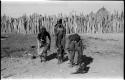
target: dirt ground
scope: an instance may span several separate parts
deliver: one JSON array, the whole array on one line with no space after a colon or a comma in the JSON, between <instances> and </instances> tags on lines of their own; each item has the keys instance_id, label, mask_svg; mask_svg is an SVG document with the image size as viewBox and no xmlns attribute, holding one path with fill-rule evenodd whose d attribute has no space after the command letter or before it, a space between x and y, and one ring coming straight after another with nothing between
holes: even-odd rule
<instances>
[{"instance_id":1,"label":"dirt ground","mask_svg":"<svg viewBox=\"0 0 125 80\"><path fill-rule=\"evenodd\" d=\"M68 79L73 78L85 78L89 79L94 78L100 79L98 78L115 78L122 79L123 77L123 71L124 47L124 35L125 34L121 33L114 34L116 33L112 34L87 34L81 35L84 40L84 44L88 45L87 46L85 50L83 51L83 55L87 55L85 56L92 59L91 63L87 64L88 70L86 73L82 74L72 74L76 71L77 67L78 66L72 67L70 67L68 63L68 61L66 61L61 64L57 64L57 59L52 56L54 51L54 39L52 39L51 51L48 52L48 56L50 56L50 59L45 63L41 63L39 58L33 59L31 57L32 55L36 55L36 47L33 46L37 46L36 36L34 35L17 35L11 34L13 35L8 35L8 38L5 40L1 40L1 78L4 79L15 79L21 78L19 79L26 78L45 78L49 79L56 78ZM87 57L85 60L87 61Z\"/></svg>"}]
</instances>

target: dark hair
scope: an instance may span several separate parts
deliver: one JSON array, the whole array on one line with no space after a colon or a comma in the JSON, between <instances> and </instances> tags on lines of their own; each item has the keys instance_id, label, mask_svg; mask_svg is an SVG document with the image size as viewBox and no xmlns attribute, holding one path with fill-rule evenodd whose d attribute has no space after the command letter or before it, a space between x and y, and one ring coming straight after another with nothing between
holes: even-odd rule
<instances>
[{"instance_id":1,"label":"dark hair","mask_svg":"<svg viewBox=\"0 0 125 80\"><path fill-rule=\"evenodd\" d=\"M40 32L45 32L46 30L45 26L44 28L43 26L40 30Z\"/></svg>"},{"instance_id":2,"label":"dark hair","mask_svg":"<svg viewBox=\"0 0 125 80\"><path fill-rule=\"evenodd\" d=\"M61 23L62 23L62 19L59 19L58 22Z\"/></svg>"}]
</instances>

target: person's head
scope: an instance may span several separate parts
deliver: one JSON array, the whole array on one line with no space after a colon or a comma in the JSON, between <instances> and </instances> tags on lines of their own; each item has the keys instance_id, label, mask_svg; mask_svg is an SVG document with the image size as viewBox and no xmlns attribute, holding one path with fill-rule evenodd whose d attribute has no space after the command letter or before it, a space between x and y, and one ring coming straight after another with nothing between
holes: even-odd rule
<instances>
[{"instance_id":1,"label":"person's head","mask_svg":"<svg viewBox=\"0 0 125 80\"><path fill-rule=\"evenodd\" d=\"M62 19L59 19L58 22L59 23L61 24L62 23Z\"/></svg>"},{"instance_id":2,"label":"person's head","mask_svg":"<svg viewBox=\"0 0 125 80\"><path fill-rule=\"evenodd\" d=\"M45 26L44 28L43 26L40 30L40 32L45 32L46 30Z\"/></svg>"}]
</instances>

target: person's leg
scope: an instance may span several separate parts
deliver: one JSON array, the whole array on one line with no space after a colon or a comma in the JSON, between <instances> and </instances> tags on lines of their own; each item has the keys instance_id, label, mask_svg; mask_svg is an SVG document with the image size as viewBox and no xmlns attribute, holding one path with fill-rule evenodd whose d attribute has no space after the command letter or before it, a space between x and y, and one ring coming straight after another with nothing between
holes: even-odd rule
<instances>
[{"instance_id":1,"label":"person's leg","mask_svg":"<svg viewBox=\"0 0 125 80\"><path fill-rule=\"evenodd\" d=\"M80 66L82 64L82 60L83 50L83 44L81 39L80 46L79 55L80 61L79 59Z\"/></svg>"},{"instance_id":2,"label":"person's leg","mask_svg":"<svg viewBox=\"0 0 125 80\"><path fill-rule=\"evenodd\" d=\"M64 37L61 41L61 58L63 62L64 59L65 47L65 39Z\"/></svg>"},{"instance_id":3,"label":"person's leg","mask_svg":"<svg viewBox=\"0 0 125 80\"><path fill-rule=\"evenodd\" d=\"M68 58L70 63L71 63L71 51L68 51L67 49Z\"/></svg>"},{"instance_id":4,"label":"person's leg","mask_svg":"<svg viewBox=\"0 0 125 80\"><path fill-rule=\"evenodd\" d=\"M65 52L63 47L62 52L62 63L64 60L64 52Z\"/></svg>"},{"instance_id":5,"label":"person's leg","mask_svg":"<svg viewBox=\"0 0 125 80\"><path fill-rule=\"evenodd\" d=\"M72 44L71 41L69 41L67 46L68 46L67 50L68 58L71 65L71 63L72 51L72 46L71 48Z\"/></svg>"},{"instance_id":6,"label":"person's leg","mask_svg":"<svg viewBox=\"0 0 125 80\"><path fill-rule=\"evenodd\" d=\"M59 47L58 46L58 39L56 35L55 37L55 48Z\"/></svg>"},{"instance_id":7,"label":"person's leg","mask_svg":"<svg viewBox=\"0 0 125 80\"><path fill-rule=\"evenodd\" d=\"M78 54L78 64L81 65L82 63L82 58L83 52L82 43L80 41L78 48L77 46Z\"/></svg>"},{"instance_id":8,"label":"person's leg","mask_svg":"<svg viewBox=\"0 0 125 80\"><path fill-rule=\"evenodd\" d=\"M58 53L57 51L58 55L58 63L60 64L62 61L62 51L60 46L58 49Z\"/></svg>"},{"instance_id":9,"label":"person's leg","mask_svg":"<svg viewBox=\"0 0 125 80\"><path fill-rule=\"evenodd\" d=\"M82 55L81 54L81 50L78 50L77 64L80 66L81 66L81 59Z\"/></svg>"},{"instance_id":10,"label":"person's leg","mask_svg":"<svg viewBox=\"0 0 125 80\"><path fill-rule=\"evenodd\" d=\"M78 51L75 51L74 60L74 64L77 65L78 63L78 58L79 54Z\"/></svg>"},{"instance_id":11,"label":"person's leg","mask_svg":"<svg viewBox=\"0 0 125 80\"><path fill-rule=\"evenodd\" d=\"M38 48L37 49L37 53L38 57L40 57L42 63L43 57L42 52L43 54L44 47L39 47L41 46L41 42L40 44L39 40L37 40Z\"/></svg>"},{"instance_id":12,"label":"person's leg","mask_svg":"<svg viewBox=\"0 0 125 80\"><path fill-rule=\"evenodd\" d=\"M43 56L44 47L43 47L39 49L39 53L41 53L39 55L42 63L43 59L44 54Z\"/></svg>"},{"instance_id":13,"label":"person's leg","mask_svg":"<svg viewBox=\"0 0 125 80\"><path fill-rule=\"evenodd\" d=\"M65 49L65 45L66 43L65 36L62 40L61 45L62 43L63 49Z\"/></svg>"},{"instance_id":14,"label":"person's leg","mask_svg":"<svg viewBox=\"0 0 125 80\"><path fill-rule=\"evenodd\" d=\"M49 46L48 45L50 44L45 44L43 51L42 55L43 53L44 62L48 61L47 60L47 51Z\"/></svg>"},{"instance_id":15,"label":"person's leg","mask_svg":"<svg viewBox=\"0 0 125 80\"><path fill-rule=\"evenodd\" d=\"M80 42L76 43L75 44L75 50L76 50L75 54L75 58L74 61L76 65L77 63L77 65L81 62L82 50L82 45L81 47L82 43Z\"/></svg>"},{"instance_id":16,"label":"person's leg","mask_svg":"<svg viewBox=\"0 0 125 80\"><path fill-rule=\"evenodd\" d=\"M71 56L71 64L73 67L74 63L74 59L75 55L75 51L76 50L72 51Z\"/></svg>"},{"instance_id":17,"label":"person's leg","mask_svg":"<svg viewBox=\"0 0 125 80\"><path fill-rule=\"evenodd\" d=\"M47 56L47 52L43 52L42 57L42 59L45 63L47 61L46 58Z\"/></svg>"},{"instance_id":18,"label":"person's leg","mask_svg":"<svg viewBox=\"0 0 125 80\"><path fill-rule=\"evenodd\" d=\"M73 41L69 42L69 46L68 44L69 50L69 59L72 66L73 66L74 62L75 50L75 46Z\"/></svg>"},{"instance_id":19,"label":"person's leg","mask_svg":"<svg viewBox=\"0 0 125 80\"><path fill-rule=\"evenodd\" d=\"M37 41L37 54L39 57L40 53L40 43L38 39Z\"/></svg>"}]
</instances>

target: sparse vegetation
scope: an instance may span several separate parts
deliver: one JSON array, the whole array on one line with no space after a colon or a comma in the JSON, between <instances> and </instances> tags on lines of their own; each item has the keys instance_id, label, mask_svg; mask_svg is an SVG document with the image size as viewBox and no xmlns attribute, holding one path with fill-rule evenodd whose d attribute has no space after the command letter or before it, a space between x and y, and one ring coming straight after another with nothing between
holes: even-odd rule
<instances>
[{"instance_id":1,"label":"sparse vegetation","mask_svg":"<svg viewBox=\"0 0 125 80\"><path fill-rule=\"evenodd\" d=\"M86 15L83 14L83 13L79 15L75 15L71 14L66 16L61 15L61 16L63 19L63 23L66 27L67 34L74 33L76 31L78 33L116 33L123 32L124 30L124 12L118 13L118 11L112 14L108 11L107 10L107 9L103 7L100 9L95 13L91 12L90 14ZM60 17L55 15L53 16L45 16L35 13L31 15L30 16L24 15L18 18L16 18L10 17L5 15L1 16L1 33L14 33L31 34L37 34L39 31L40 27L45 26L50 33L53 34L54 32L54 27L56 23L56 22Z\"/></svg>"}]
</instances>

